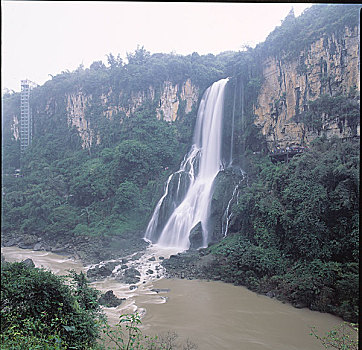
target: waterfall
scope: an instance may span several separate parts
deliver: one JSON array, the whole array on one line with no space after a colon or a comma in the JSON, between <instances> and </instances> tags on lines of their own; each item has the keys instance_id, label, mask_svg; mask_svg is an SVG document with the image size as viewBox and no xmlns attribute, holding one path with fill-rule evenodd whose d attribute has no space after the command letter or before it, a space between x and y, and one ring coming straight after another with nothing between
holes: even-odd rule
<instances>
[{"instance_id":1,"label":"waterfall","mask_svg":"<svg viewBox=\"0 0 362 350\"><path fill-rule=\"evenodd\" d=\"M222 229L222 233L223 237L226 237L228 233L229 227L230 222L233 215L233 213L231 209L231 207L235 201L238 206L238 199L241 182L242 183L246 177L245 173L241 171L242 178L241 179L235 187L233 191L232 195L229 201L223 216ZM225 221L225 226L224 224Z\"/></svg>"},{"instance_id":2,"label":"waterfall","mask_svg":"<svg viewBox=\"0 0 362 350\"><path fill-rule=\"evenodd\" d=\"M194 134L193 144L189 152L185 157L178 171L170 176L166 185L165 192L158 203L145 233L145 239L165 247L175 247L185 251L190 245L189 236L193 227L201 221L203 246L207 246L208 240L207 223L209 215L209 208L212 195L212 187L214 179L222 167L221 158L222 124L223 113L224 93L228 78L216 82L205 91L199 106ZM160 212L166 204L166 198L171 195L169 188L172 182L172 177L179 173L177 188L168 202L176 206L167 219L163 228L159 228L159 222L161 218ZM188 181L188 187L183 195L178 193L182 174Z\"/></svg>"},{"instance_id":3,"label":"waterfall","mask_svg":"<svg viewBox=\"0 0 362 350\"><path fill-rule=\"evenodd\" d=\"M235 110L236 90L237 86L237 81L236 79L234 90L233 106L232 113L232 121L231 138L230 155L229 167L230 165L231 167L233 160L233 153L234 135L234 128Z\"/></svg>"}]
</instances>

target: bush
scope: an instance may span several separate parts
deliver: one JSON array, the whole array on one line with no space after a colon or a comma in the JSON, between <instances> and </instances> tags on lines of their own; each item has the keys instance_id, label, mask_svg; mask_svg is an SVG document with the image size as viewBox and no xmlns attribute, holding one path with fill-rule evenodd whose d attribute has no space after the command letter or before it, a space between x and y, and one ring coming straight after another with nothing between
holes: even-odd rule
<instances>
[{"instance_id":1,"label":"bush","mask_svg":"<svg viewBox=\"0 0 362 350\"><path fill-rule=\"evenodd\" d=\"M71 285L65 283L65 278L57 276L43 269L27 267L24 263L5 263L1 270L1 338L4 349L27 349L31 348L38 349L87 349L92 347L95 343L99 333L99 326L98 322L102 317L97 300L98 292L88 287L87 281L83 273L79 274L71 271Z\"/></svg>"}]
</instances>

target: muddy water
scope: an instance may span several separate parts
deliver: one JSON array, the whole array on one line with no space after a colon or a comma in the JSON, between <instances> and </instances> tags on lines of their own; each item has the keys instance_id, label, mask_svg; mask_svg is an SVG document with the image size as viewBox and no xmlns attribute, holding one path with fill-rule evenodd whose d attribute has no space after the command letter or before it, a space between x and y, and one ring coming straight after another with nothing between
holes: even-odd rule
<instances>
[{"instance_id":1,"label":"muddy water","mask_svg":"<svg viewBox=\"0 0 362 350\"><path fill-rule=\"evenodd\" d=\"M319 350L323 348L317 340L309 335L311 326L316 326L321 334L340 324L343 320L330 315L303 309L297 309L287 304L283 304L270 298L253 293L245 288L219 282L157 279L157 274L147 275L146 271L150 269L155 270L160 261L159 256L168 257L173 251L158 251L154 247L140 259L132 261L127 264L142 270L141 280L137 285L137 289L130 290L128 285L122 284L112 278L92 283L92 286L102 291L113 290L115 295L127 299L118 308L104 308L111 324L116 323L120 314L136 311L140 312L143 317L143 329L146 334L161 334L170 330L176 332L182 341L188 338L198 345L198 350L220 350L224 349L253 350ZM19 261L29 257L33 260L36 266L50 269L57 274L65 274L68 269L74 269L79 272L88 269L79 262L48 252L37 252L11 247L1 249L7 261ZM152 288L164 289L169 291L152 292ZM155 257L155 261L149 261L149 257ZM159 269L158 276L163 273Z\"/></svg>"},{"instance_id":2,"label":"muddy water","mask_svg":"<svg viewBox=\"0 0 362 350\"><path fill-rule=\"evenodd\" d=\"M341 323L342 320L334 316L304 309L297 309L291 306L252 292L245 288L219 282L176 280L163 279L152 284L155 288L170 289L169 293L159 293L168 297L167 303L152 303L152 295L147 299L140 296L136 301L139 305L148 309L143 321L146 332L153 333L161 333L169 329L176 331L183 339L188 338L199 345L200 350L208 349L273 350L305 350L324 349L317 340L309 335L311 326L316 326L323 334L327 331Z\"/></svg>"},{"instance_id":3,"label":"muddy water","mask_svg":"<svg viewBox=\"0 0 362 350\"><path fill-rule=\"evenodd\" d=\"M1 247L1 252L5 257L6 261L12 262L26 260L24 259L30 258L32 259L36 267L41 268L41 267L51 271L55 274L60 275L65 275L69 273L68 270L74 269L78 274L80 271L84 271L84 267L81 263L67 257L44 251L34 251L27 249L21 249L17 247Z\"/></svg>"}]
</instances>

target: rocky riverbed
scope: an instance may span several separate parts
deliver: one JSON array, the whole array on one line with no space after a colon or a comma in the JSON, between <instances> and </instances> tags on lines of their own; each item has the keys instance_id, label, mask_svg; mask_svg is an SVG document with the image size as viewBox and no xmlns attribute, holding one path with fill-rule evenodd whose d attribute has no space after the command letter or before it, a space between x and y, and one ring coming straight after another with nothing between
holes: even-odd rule
<instances>
[{"instance_id":1,"label":"rocky riverbed","mask_svg":"<svg viewBox=\"0 0 362 350\"><path fill-rule=\"evenodd\" d=\"M117 236L96 237L86 236L74 236L66 238L58 239L50 235L45 235L41 237L34 235L27 234L21 235L2 235L1 240L2 247L18 247L24 249L30 249L36 251L46 251L62 255L69 256L77 260L81 260L85 265L99 263L99 262L119 258L145 250L148 244L142 239L140 233L136 233L131 237L124 238Z\"/></svg>"},{"instance_id":2,"label":"rocky riverbed","mask_svg":"<svg viewBox=\"0 0 362 350\"><path fill-rule=\"evenodd\" d=\"M323 333L343 321L328 314L323 314L306 309L298 310L289 305L256 294L244 288L220 282L209 282L197 280L189 281L188 278L197 278L197 269L204 265L205 270L214 262L207 254L199 258L196 251L185 254L178 254L171 250L161 250L157 247L149 246L144 254L136 253L117 259L85 266L77 260L45 251L37 251L12 247L3 247L2 251L7 261L20 261L28 258L32 259L36 267L48 268L58 274L65 274L68 269L74 269L78 272L83 271L93 279L91 286L102 292L101 302L110 324L116 324L121 314L137 311L142 316L143 324L142 328L145 334L162 334L171 330L177 332L181 340L189 339L198 345L199 350L237 349L262 350L269 349L288 350L292 349L305 350L320 350L320 343L309 335L310 326L314 325ZM164 275L181 277L181 279L173 279L159 278ZM134 278L124 282L124 276ZM164 270L168 265L168 272Z\"/></svg>"}]
</instances>

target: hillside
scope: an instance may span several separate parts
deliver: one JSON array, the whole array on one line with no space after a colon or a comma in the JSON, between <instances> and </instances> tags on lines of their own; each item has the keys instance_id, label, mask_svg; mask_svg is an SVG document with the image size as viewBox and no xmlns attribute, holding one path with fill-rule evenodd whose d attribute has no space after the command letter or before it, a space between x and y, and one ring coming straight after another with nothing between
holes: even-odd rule
<instances>
[{"instance_id":1,"label":"hillside","mask_svg":"<svg viewBox=\"0 0 362 350\"><path fill-rule=\"evenodd\" d=\"M179 269L191 264L190 277L207 277L245 285L254 290L318 310L335 313L349 320L356 320L358 309L359 151L360 121L359 21L360 5L314 5L297 19L292 12L256 49L199 56L196 52L187 56L148 52L143 46L128 55L126 63L109 53L107 65L95 61L88 69L81 66L73 72L65 71L32 91L33 140L24 153L20 153L20 93L3 95L2 244L71 254L86 261L100 261L143 249L147 244L141 239L170 174L175 172L191 144L199 104L206 88L219 79L229 77L225 96L222 158L225 166L216 179L212 204L212 243L206 251L194 252L180 263L181 256L165 263L176 276ZM301 146L310 150L286 163L272 163L269 156L276 148L283 149ZM206 253L214 265L201 268L200 262ZM247 176L240 182L240 168ZM16 169L21 169L20 176L14 176ZM226 214L228 227L225 234Z\"/></svg>"}]
</instances>

